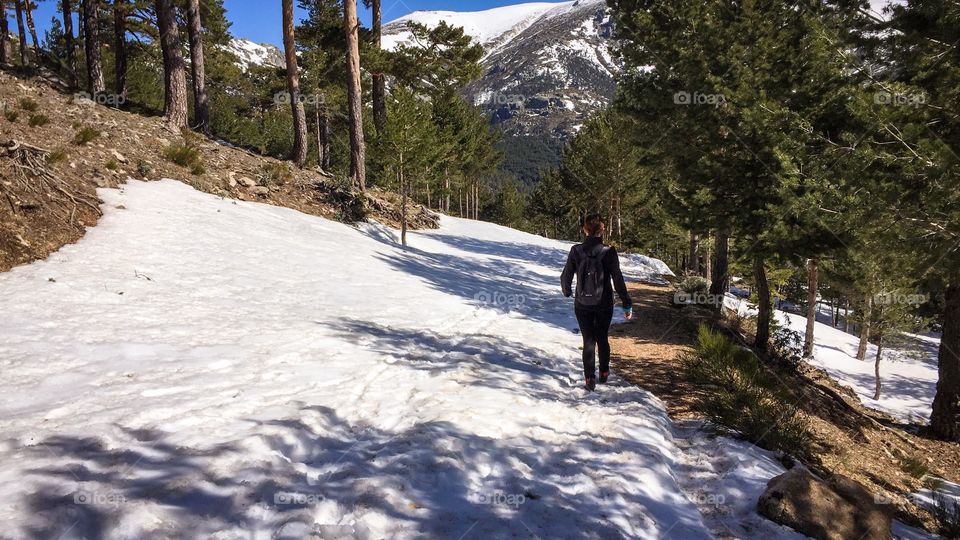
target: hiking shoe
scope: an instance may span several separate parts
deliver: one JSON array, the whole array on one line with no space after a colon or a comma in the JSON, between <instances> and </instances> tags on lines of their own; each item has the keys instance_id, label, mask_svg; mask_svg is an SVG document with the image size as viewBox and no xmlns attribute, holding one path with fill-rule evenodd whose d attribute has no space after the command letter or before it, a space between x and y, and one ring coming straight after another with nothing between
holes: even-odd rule
<instances>
[{"instance_id":1,"label":"hiking shoe","mask_svg":"<svg viewBox=\"0 0 960 540\"><path fill-rule=\"evenodd\" d=\"M585 388L589 391L594 391L596 386L596 379L594 378L588 378L586 379Z\"/></svg>"},{"instance_id":2,"label":"hiking shoe","mask_svg":"<svg viewBox=\"0 0 960 540\"><path fill-rule=\"evenodd\" d=\"M609 371L602 371L601 373L600 371L599 382L601 384L606 384L608 380L609 376Z\"/></svg>"}]
</instances>

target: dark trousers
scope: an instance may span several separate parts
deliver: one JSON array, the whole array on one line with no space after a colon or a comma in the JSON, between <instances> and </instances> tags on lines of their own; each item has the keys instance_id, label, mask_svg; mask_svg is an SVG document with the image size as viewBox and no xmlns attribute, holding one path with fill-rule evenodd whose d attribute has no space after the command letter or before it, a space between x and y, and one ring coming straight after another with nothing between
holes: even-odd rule
<instances>
[{"instance_id":1,"label":"dark trousers","mask_svg":"<svg viewBox=\"0 0 960 540\"><path fill-rule=\"evenodd\" d=\"M575 313L583 340L583 365L585 378L596 378L595 354L599 348L600 366L600 372L608 372L610 360L610 346L608 338L609 329L613 316L613 306L594 309L588 309L576 308Z\"/></svg>"}]
</instances>

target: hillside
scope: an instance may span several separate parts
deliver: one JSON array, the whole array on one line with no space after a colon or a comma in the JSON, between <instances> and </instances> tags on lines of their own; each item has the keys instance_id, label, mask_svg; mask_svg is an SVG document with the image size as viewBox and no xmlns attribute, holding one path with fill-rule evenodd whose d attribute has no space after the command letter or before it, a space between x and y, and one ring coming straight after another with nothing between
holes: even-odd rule
<instances>
[{"instance_id":1,"label":"hillside","mask_svg":"<svg viewBox=\"0 0 960 540\"><path fill-rule=\"evenodd\" d=\"M0 271L46 256L66 244L76 241L99 217L96 192L97 187L118 187L130 178L153 180L170 177L181 178L199 190L236 200L255 200L293 208L306 213L345 220L358 219L363 211L358 197L343 188L343 182L314 170L298 170L283 162L191 134L187 136L169 130L161 119L120 111L65 92L44 78L21 76L0 69L0 107L5 113L0 119L0 172L5 180L0 189ZM373 218L389 224L398 223L400 207L396 195L371 189L363 202ZM436 225L436 217L417 205L412 206L413 227L430 227Z\"/></svg>"}]
</instances>

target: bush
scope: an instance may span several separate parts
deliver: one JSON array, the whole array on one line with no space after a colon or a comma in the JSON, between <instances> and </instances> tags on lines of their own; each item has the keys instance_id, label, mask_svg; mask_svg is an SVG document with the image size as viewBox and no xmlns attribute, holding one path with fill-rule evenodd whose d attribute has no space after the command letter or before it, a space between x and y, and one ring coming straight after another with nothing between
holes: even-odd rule
<instances>
[{"instance_id":1,"label":"bush","mask_svg":"<svg viewBox=\"0 0 960 540\"><path fill-rule=\"evenodd\" d=\"M183 133L183 139L181 142L173 143L164 150L164 157L168 160L174 163L190 170L193 175L201 175L205 173L205 168L203 164L199 146L199 138L194 134L185 130Z\"/></svg>"},{"instance_id":2,"label":"bush","mask_svg":"<svg viewBox=\"0 0 960 540\"><path fill-rule=\"evenodd\" d=\"M12 122L16 122L19 117L19 113L16 109L11 109L5 106L4 109L4 117L7 121Z\"/></svg>"},{"instance_id":3,"label":"bush","mask_svg":"<svg viewBox=\"0 0 960 540\"><path fill-rule=\"evenodd\" d=\"M64 161L68 158L67 153L63 150L55 150L48 155L46 159L47 163L53 165Z\"/></svg>"},{"instance_id":4,"label":"bush","mask_svg":"<svg viewBox=\"0 0 960 540\"><path fill-rule=\"evenodd\" d=\"M89 126L79 127L74 138L74 143L79 146L86 145L101 135L99 131Z\"/></svg>"},{"instance_id":5,"label":"bush","mask_svg":"<svg viewBox=\"0 0 960 540\"><path fill-rule=\"evenodd\" d=\"M698 344L694 351L683 354L680 358L686 376L694 382L710 388L697 399L696 407L719 426L742 434L744 438L761 447L792 453L804 452L812 442L807 422L793 404L795 401L767 371L753 352L736 344L725 336L700 326Z\"/></svg>"},{"instance_id":6,"label":"bush","mask_svg":"<svg viewBox=\"0 0 960 540\"><path fill-rule=\"evenodd\" d=\"M704 277L696 275L687 275L679 285L679 289L689 294L707 293L711 283Z\"/></svg>"},{"instance_id":7,"label":"bush","mask_svg":"<svg viewBox=\"0 0 960 540\"><path fill-rule=\"evenodd\" d=\"M803 357L803 348L804 338L800 333L787 327L778 327L773 331L771 352L776 359L786 367L790 368L795 372L802 361Z\"/></svg>"},{"instance_id":8,"label":"bush","mask_svg":"<svg viewBox=\"0 0 960 540\"><path fill-rule=\"evenodd\" d=\"M39 110L39 104L34 100L30 98L22 98L19 102L20 108L28 112L35 112Z\"/></svg>"},{"instance_id":9,"label":"bush","mask_svg":"<svg viewBox=\"0 0 960 540\"><path fill-rule=\"evenodd\" d=\"M258 181L260 186L281 185L285 184L293 180L293 175L288 165L284 163L267 162L261 165Z\"/></svg>"},{"instance_id":10,"label":"bush","mask_svg":"<svg viewBox=\"0 0 960 540\"><path fill-rule=\"evenodd\" d=\"M901 458L900 467L902 471L917 479L923 479L930 471L930 470L926 463L921 459L910 457Z\"/></svg>"},{"instance_id":11,"label":"bush","mask_svg":"<svg viewBox=\"0 0 960 540\"><path fill-rule=\"evenodd\" d=\"M38 113L36 114L32 114L29 118L28 123L30 127L41 127L47 125L49 122L49 118L43 114Z\"/></svg>"}]
</instances>

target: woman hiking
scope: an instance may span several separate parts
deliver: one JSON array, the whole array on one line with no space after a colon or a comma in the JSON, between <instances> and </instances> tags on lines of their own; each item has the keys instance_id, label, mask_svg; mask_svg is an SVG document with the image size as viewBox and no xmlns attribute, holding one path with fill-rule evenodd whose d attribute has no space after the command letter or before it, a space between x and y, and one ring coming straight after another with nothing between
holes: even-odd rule
<instances>
[{"instance_id":1,"label":"woman hiking","mask_svg":"<svg viewBox=\"0 0 960 540\"><path fill-rule=\"evenodd\" d=\"M605 229L603 221L599 214L589 214L583 221L582 232L586 238L583 242L572 247L561 276L561 285L564 296L569 297L574 293L571 289L574 276L576 276L575 313L583 340L583 366L586 390L593 391L597 381L595 355L599 348L600 366L599 383L606 383L609 376L610 350L608 334L614 311L614 288L620 298L626 320L632 319L632 302L626 287L619 263L619 257L614 247L604 245L602 239Z\"/></svg>"}]
</instances>

